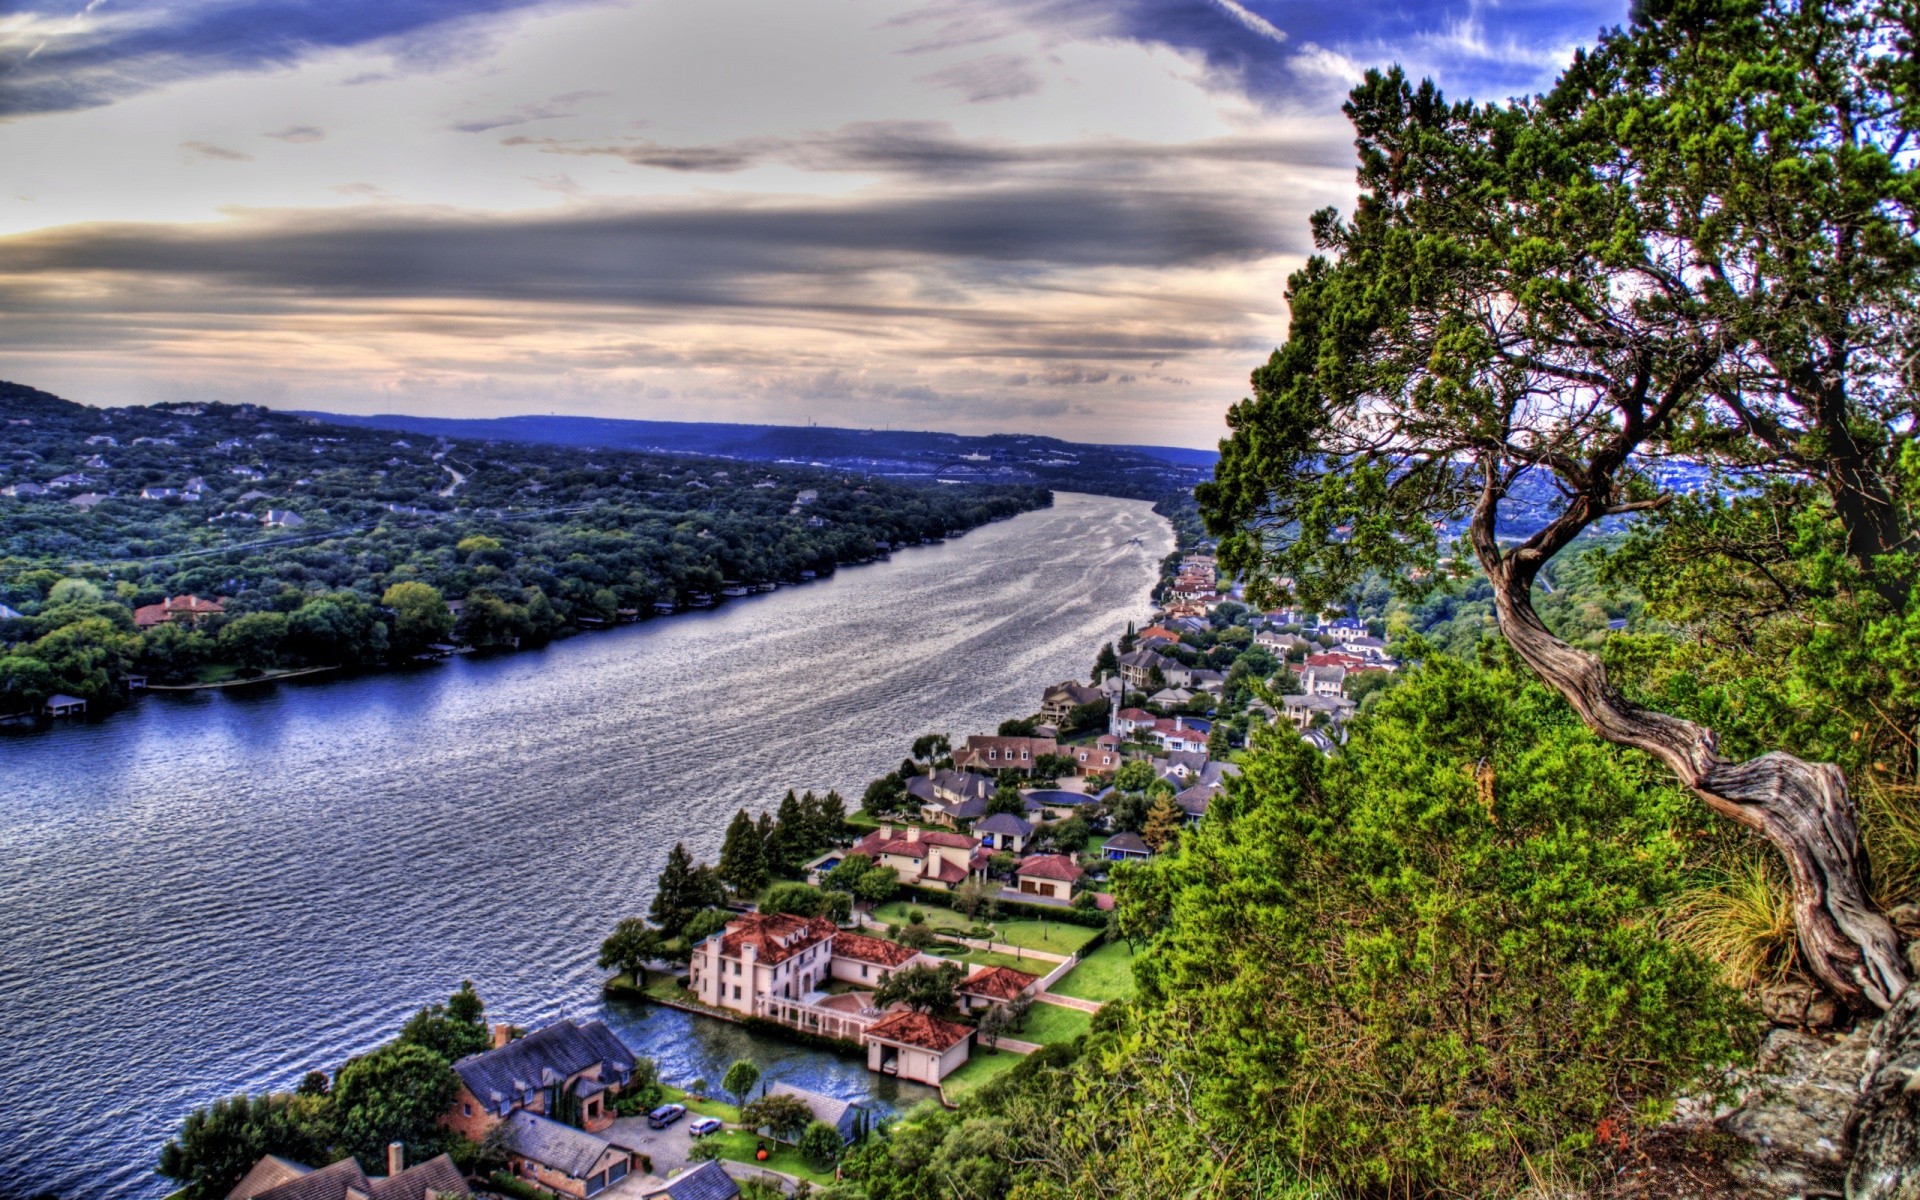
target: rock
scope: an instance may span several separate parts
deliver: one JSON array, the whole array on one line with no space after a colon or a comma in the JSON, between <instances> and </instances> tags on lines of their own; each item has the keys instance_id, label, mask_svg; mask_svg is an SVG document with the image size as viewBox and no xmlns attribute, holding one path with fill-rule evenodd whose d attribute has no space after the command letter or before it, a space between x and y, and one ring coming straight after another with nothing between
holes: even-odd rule
<instances>
[{"instance_id":1,"label":"rock","mask_svg":"<svg viewBox=\"0 0 1920 1200\"><path fill-rule=\"evenodd\" d=\"M1920 987L1910 987L1874 1027L1863 1069L1864 1085L1847 1127L1852 1156L1846 1179L1846 1196L1851 1200L1920 1200L1920 1081L1920 1003Z\"/></svg>"},{"instance_id":2,"label":"rock","mask_svg":"<svg viewBox=\"0 0 1920 1200\"><path fill-rule=\"evenodd\" d=\"M1765 987L1760 994L1760 1008L1772 1024L1803 1029L1828 1029L1836 1025L1841 1015L1840 1007L1833 997L1823 990L1803 980L1790 979Z\"/></svg>"},{"instance_id":3,"label":"rock","mask_svg":"<svg viewBox=\"0 0 1920 1200\"><path fill-rule=\"evenodd\" d=\"M1748 1144L1751 1152L1731 1158L1726 1169L1750 1195L1765 1200L1842 1195L1847 1169L1847 1127L1860 1087L1870 1034L1864 1027L1832 1043L1803 1032L1777 1028L1767 1033L1752 1074L1753 1085L1737 1107L1718 1123L1721 1129Z\"/></svg>"}]
</instances>

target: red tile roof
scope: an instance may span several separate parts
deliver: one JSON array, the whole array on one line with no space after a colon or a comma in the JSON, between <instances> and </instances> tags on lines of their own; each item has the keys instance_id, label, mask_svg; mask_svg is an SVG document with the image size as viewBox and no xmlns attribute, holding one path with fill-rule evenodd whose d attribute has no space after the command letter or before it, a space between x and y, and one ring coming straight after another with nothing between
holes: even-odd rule
<instances>
[{"instance_id":1,"label":"red tile roof","mask_svg":"<svg viewBox=\"0 0 1920 1200\"><path fill-rule=\"evenodd\" d=\"M835 934L831 954L836 957L844 957L889 967L900 967L913 959L918 952L898 943L865 935L841 931Z\"/></svg>"},{"instance_id":2,"label":"red tile roof","mask_svg":"<svg viewBox=\"0 0 1920 1200\"><path fill-rule=\"evenodd\" d=\"M950 885L959 884L966 880L968 873L967 868L943 858L938 864L936 869L928 873L925 877Z\"/></svg>"},{"instance_id":3,"label":"red tile roof","mask_svg":"<svg viewBox=\"0 0 1920 1200\"><path fill-rule=\"evenodd\" d=\"M1040 976L1001 966L981 969L962 983L959 989L965 993L1006 1001L1015 1000L1042 977Z\"/></svg>"},{"instance_id":4,"label":"red tile roof","mask_svg":"<svg viewBox=\"0 0 1920 1200\"><path fill-rule=\"evenodd\" d=\"M1077 881L1085 873L1069 856L1054 854L1029 856L1021 861L1016 868L1016 875L1069 882Z\"/></svg>"},{"instance_id":5,"label":"red tile roof","mask_svg":"<svg viewBox=\"0 0 1920 1200\"><path fill-rule=\"evenodd\" d=\"M907 1045L942 1053L963 1041L973 1032L971 1028L902 1008L888 1015L868 1028L865 1035L868 1039L875 1039Z\"/></svg>"},{"instance_id":6,"label":"red tile roof","mask_svg":"<svg viewBox=\"0 0 1920 1200\"><path fill-rule=\"evenodd\" d=\"M891 854L904 857L920 858L925 856L927 846L934 845L957 849L971 849L978 845L977 840L964 835L936 830L921 830L917 840L910 840L903 832L890 835L879 831L867 835L854 844L850 852L873 857L883 854Z\"/></svg>"},{"instance_id":7,"label":"red tile roof","mask_svg":"<svg viewBox=\"0 0 1920 1200\"><path fill-rule=\"evenodd\" d=\"M757 962L764 964L776 964L836 935L838 929L833 921L821 917L803 918L789 914L750 913L728 922L721 946L722 957L740 958L745 946L755 946Z\"/></svg>"}]
</instances>

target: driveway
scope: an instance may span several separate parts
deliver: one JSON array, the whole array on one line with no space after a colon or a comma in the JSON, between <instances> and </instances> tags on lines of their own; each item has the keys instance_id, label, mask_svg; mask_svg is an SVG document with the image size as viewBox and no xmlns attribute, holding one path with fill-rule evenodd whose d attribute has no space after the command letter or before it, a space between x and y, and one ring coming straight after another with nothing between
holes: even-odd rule
<instances>
[{"instance_id":1,"label":"driveway","mask_svg":"<svg viewBox=\"0 0 1920 1200\"><path fill-rule=\"evenodd\" d=\"M613 1143L648 1155L652 1163L652 1174L664 1178L688 1164L691 1141L688 1128L695 1115L690 1114L663 1130L650 1129L645 1116L616 1118L613 1124L602 1136Z\"/></svg>"}]
</instances>

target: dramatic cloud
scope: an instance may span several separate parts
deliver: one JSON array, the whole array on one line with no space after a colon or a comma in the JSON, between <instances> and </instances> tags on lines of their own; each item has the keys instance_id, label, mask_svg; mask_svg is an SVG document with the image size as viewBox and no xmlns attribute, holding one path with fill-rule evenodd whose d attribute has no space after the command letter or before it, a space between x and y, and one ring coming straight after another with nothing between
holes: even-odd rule
<instances>
[{"instance_id":1,"label":"dramatic cloud","mask_svg":"<svg viewBox=\"0 0 1920 1200\"><path fill-rule=\"evenodd\" d=\"M1286 0L555 0L27 0L0 18L0 156L10 176L0 215L0 374L104 403L206 396L348 410L496 413L528 410L1047 432L1103 440L1205 445L1285 327L1284 282L1308 252L1306 214L1352 201L1352 136L1338 102L1365 68L1397 61L1463 95L1497 96L1543 86L1571 47L1624 8L1442 0L1337 7Z\"/></svg>"}]
</instances>

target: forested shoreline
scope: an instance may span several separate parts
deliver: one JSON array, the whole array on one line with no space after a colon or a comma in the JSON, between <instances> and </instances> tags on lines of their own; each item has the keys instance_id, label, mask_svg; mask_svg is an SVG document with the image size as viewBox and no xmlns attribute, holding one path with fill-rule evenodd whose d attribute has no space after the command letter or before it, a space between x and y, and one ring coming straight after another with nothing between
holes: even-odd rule
<instances>
[{"instance_id":1,"label":"forested shoreline","mask_svg":"<svg viewBox=\"0 0 1920 1200\"><path fill-rule=\"evenodd\" d=\"M0 714L32 712L56 693L80 698L98 712L126 701L130 676L155 684L220 682L310 666L376 667L455 643L472 647L535 646L566 632L722 600L726 592L796 583L1051 503L1051 493L1036 486L917 486L801 467L520 444L444 442L328 425L254 406L186 405L96 410L13 385L0 386L6 457L0 464L0 645ZM186 595L218 603L219 613L174 613L140 628L135 611Z\"/></svg>"}]
</instances>

